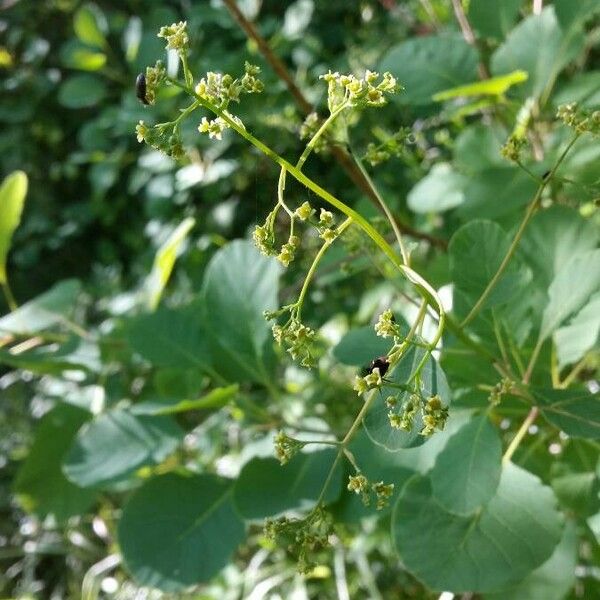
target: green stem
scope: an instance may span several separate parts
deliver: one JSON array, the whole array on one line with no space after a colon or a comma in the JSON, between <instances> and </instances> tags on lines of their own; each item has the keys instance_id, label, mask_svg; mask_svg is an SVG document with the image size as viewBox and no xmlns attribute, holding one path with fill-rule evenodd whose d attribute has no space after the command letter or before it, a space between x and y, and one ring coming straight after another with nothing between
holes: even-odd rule
<instances>
[{"instance_id":1,"label":"green stem","mask_svg":"<svg viewBox=\"0 0 600 600\"><path fill-rule=\"evenodd\" d=\"M539 186L534 197L530 203L506 254L496 272L471 310L460 325L461 327L465 327L477 314L481 309L503 274L514 254L529 222L537 208L543 191L564 159L571 148L578 138L580 134L576 134L569 143L553 167L548 177L545 178Z\"/></svg>"},{"instance_id":2,"label":"green stem","mask_svg":"<svg viewBox=\"0 0 600 600\"><path fill-rule=\"evenodd\" d=\"M410 265L410 256L403 242L402 236L395 219L387 205L364 166L361 160L351 152L351 154L357 166L372 189L375 196L379 204L390 224L394 232L396 239L398 242L403 261L406 265Z\"/></svg>"},{"instance_id":3,"label":"green stem","mask_svg":"<svg viewBox=\"0 0 600 600\"><path fill-rule=\"evenodd\" d=\"M2 284L2 289L8 306L11 312L17 310L18 306L11 289L7 278Z\"/></svg>"},{"instance_id":4,"label":"green stem","mask_svg":"<svg viewBox=\"0 0 600 600\"><path fill-rule=\"evenodd\" d=\"M527 416L521 425L515 436L510 443L502 458L502 462L505 464L509 462L526 434L529 428L538 416L539 410L535 405L530 410Z\"/></svg>"},{"instance_id":5,"label":"green stem","mask_svg":"<svg viewBox=\"0 0 600 600\"><path fill-rule=\"evenodd\" d=\"M330 241L325 241L313 261L306 276L296 304L297 306L297 318L300 320L301 309L310 283L315 273L319 263L329 247L352 223L352 219L348 218L336 229L336 237Z\"/></svg>"},{"instance_id":6,"label":"green stem","mask_svg":"<svg viewBox=\"0 0 600 600\"><path fill-rule=\"evenodd\" d=\"M435 343L440 339L443 331L445 316L442 304L435 290L418 274L400 260L393 249L379 232L360 214L320 186L258 139L237 123L226 112L199 96L192 90L176 80L168 78L170 82L183 90L198 101L201 105L221 118L235 131L276 163L285 168L294 178L328 203L353 220L371 239L401 272L435 308L439 316L438 330Z\"/></svg>"}]
</instances>

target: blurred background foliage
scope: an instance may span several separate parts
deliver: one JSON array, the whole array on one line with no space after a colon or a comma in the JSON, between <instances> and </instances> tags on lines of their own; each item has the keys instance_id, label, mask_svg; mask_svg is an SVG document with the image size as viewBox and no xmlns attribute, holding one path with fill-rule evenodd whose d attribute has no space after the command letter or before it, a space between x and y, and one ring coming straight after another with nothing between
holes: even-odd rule
<instances>
[{"instance_id":1,"label":"blurred background foliage","mask_svg":"<svg viewBox=\"0 0 600 600\"><path fill-rule=\"evenodd\" d=\"M193 121L183 129L187 158L182 165L138 143L133 130L137 121L160 122L172 117L182 101L174 87L164 91L150 110L135 98L134 77L165 54L156 33L162 25L186 19L192 42L191 69L198 76L208 70L240 73L246 60L261 66L266 93L245 100L238 112L248 128L281 155L293 159L304 147L297 134L303 118L283 85L219 0L184 1L125 0L115 2L4 0L0 5L0 173L23 170L30 180L25 209L10 252L9 271L14 294L21 305L65 280L78 279L56 291L69 307L69 320L101 333L105 342L78 348L76 361L63 338L59 341L66 361L90 367L85 377L58 377L65 367L5 362L0 383L0 590L6 598L75 598L85 598L165 598L159 591L139 590L124 571L115 571L115 524L124 493L131 487L126 478L98 494L82 488L68 493L76 507L65 507L58 491L58 506L25 507L15 501L10 488L26 456L36 453L32 435L37 424L39 453L63 455L86 415L100 387L109 407L124 398L162 389L181 398L199 393L206 382L167 361L143 355L144 341L132 342L141 355L162 367L155 373L130 356L119 340L141 309L140 297L157 251L186 216L196 219L163 301L168 308L194 301L211 257L230 240L247 237L252 225L263 220L274 201L278 170L233 134L216 144L198 135ZM538 120L550 122L559 103L577 99L589 108L600 108L600 32L595 1L556 0L535 64L529 64L530 49L514 39L531 35L514 28L531 13L531 2L471 0L467 13L478 40L478 51L465 42L448 0L295 0L242 0L239 5L287 66L310 103L323 112L327 96L319 76L327 71L356 72L377 68L392 70L407 90L393 105L348 124L351 150L362 156L369 142L382 142L405 125L413 134L407 151L377 168L377 183L401 220L438 240L415 247L415 263L427 266L428 277L437 287L449 282L448 259L442 249L459 225L475 216L494 219L510 230L536 188L529 179L497 154L526 98L532 94L541 97ZM386 305L393 293L368 261L342 272L334 269L341 256L335 249L311 298L313 323L367 325L376 307ZM411 576L388 563L390 541L377 527L368 524L354 542L354 564L348 576L358 597L427 598L429 593ZM284 394L303 389L303 402L328 423L347 423L355 411L347 405L348 384L335 371L306 375L287 365ZM530 79L495 99L498 118L487 119L484 107L432 101L433 94L476 80L480 61L494 75L525 68ZM203 465L214 464L238 444L239 430L218 412L198 421L184 414L179 424L189 436L179 453L201 452ZM577 184L563 183L565 198L596 224L600 159L597 143L582 142L563 169ZM376 212L327 153L311 161L307 168L312 178L375 218ZM241 571L261 544L257 533L215 584L189 598L239 598ZM292 569L285 598L335 597L335 585L324 571L303 582L294 576L291 563L278 554L263 581L279 569ZM542 124L546 158L533 161L535 173L541 177L565 136L562 128ZM297 288L310 256L282 276L283 296ZM307 190L290 184L289 197L319 203ZM180 429L164 434L169 451L182 435ZM245 382L248 396L261 398L261 385ZM67 401L59 412L47 413L59 398ZM501 51L508 37L520 52ZM167 56L168 70L177 70L176 59ZM588 547L591 565L599 550ZM340 340L333 326L330 341ZM483 197L479 206L465 201ZM589 594L600 593L593 582Z\"/></svg>"}]
</instances>

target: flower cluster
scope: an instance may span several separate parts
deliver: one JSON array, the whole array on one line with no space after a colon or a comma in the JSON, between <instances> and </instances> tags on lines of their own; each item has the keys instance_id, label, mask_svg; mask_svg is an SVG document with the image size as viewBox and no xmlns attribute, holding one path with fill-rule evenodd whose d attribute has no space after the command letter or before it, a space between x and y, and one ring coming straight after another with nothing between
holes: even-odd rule
<instances>
[{"instance_id":1,"label":"flower cluster","mask_svg":"<svg viewBox=\"0 0 600 600\"><path fill-rule=\"evenodd\" d=\"M272 219L273 215L271 212L267 217L264 225L256 225L253 234L253 239L255 244L261 253L266 256L273 256L277 254L275 247L275 236L272 224Z\"/></svg>"},{"instance_id":2,"label":"flower cluster","mask_svg":"<svg viewBox=\"0 0 600 600\"><path fill-rule=\"evenodd\" d=\"M166 77L166 70L162 61L158 60L154 67L147 67L145 73L145 99L147 103L151 105L155 103L157 88L162 84Z\"/></svg>"},{"instance_id":3,"label":"flower cluster","mask_svg":"<svg viewBox=\"0 0 600 600\"><path fill-rule=\"evenodd\" d=\"M374 493L376 498L376 510L381 510L387 506L394 490L394 484L386 484L382 481L372 483L360 472L353 476L349 476L349 482L346 489L360 495L362 503L366 506L369 506L371 501L371 494Z\"/></svg>"},{"instance_id":4,"label":"flower cluster","mask_svg":"<svg viewBox=\"0 0 600 600\"><path fill-rule=\"evenodd\" d=\"M358 78L352 74L341 75L337 72L330 72L320 77L328 83L328 104L330 113L343 105L356 108L379 107L387 104L386 94L394 94L401 89L396 80L389 72L384 73L379 83L380 74L367 70L363 78Z\"/></svg>"},{"instance_id":5,"label":"flower cluster","mask_svg":"<svg viewBox=\"0 0 600 600\"><path fill-rule=\"evenodd\" d=\"M281 431L275 436L274 440L275 454L281 465L286 465L292 457L304 447L305 443L290 437Z\"/></svg>"},{"instance_id":6,"label":"flower cluster","mask_svg":"<svg viewBox=\"0 0 600 600\"><path fill-rule=\"evenodd\" d=\"M489 402L495 406L499 404L502 398L502 396L510 392L513 386L513 382L508 378L504 378L494 386L491 391L489 397Z\"/></svg>"},{"instance_id":7,"label":"flower cluster","mask_svg":"<svg viewBox=\"0 0 600 600\"><path fill-rule=\"evenodd\" d=\"M306 201L294 211L294 215L302 221L305 221L311 217L315 212L308 201Z\"/></svg>"},{"instance_id":8,"label":"flower cluster","mask_svg":"<svg viewBox=\"0 0 600 600\"><path fill-rule=\"evenodd\" d=\"M375 367L366 375L362 377L357 375L355 378L353 389L360 395L372 389L380 387L383 382L379 367Z\"/></svg>"},{"instance_id":9,"label":"flower cluster","mask_svg":"<svg viewBox=\"0 0 600 600\"><path fill-rule=\"evenodd\" d=\"M232 101L239 102L241 93L253 94L251 93L260 93L264 88L263 84L257 77L260 71L259 67L246 62L244 75L240 78L234 78L230 75L213 72L208 72L199 82L195 87L195 92L200 98L220 107L225 107Z\"/></svg>"},{"instance_id":10,"label":"flower cluster","mask_svg":"<svg viewBox=\"0 0 600 600\"><path fill-rule=\"evenodd\" d=\"M400 338L400 329L391 310L387 309L380 315L374 328L377 336L385 338L391 337Z\"/></svg>"},{"instance_id":11,"label":"flower cluster","mask_svg":"<svg viewBox=\"0 0 600 600\"><path fill-rule=\"evenodd\" d=\"M313 367L315 363L314 355L315 331L309 327L301 323L296 317L292 317L285 325L274 324L272 328L274 339L279 345L283 345L294 360L299 360L301 365L305 367Z\"/></svg>"},{"instance_id":12,"label":"flower cluster","mask_svg":"<svg viewBox=\"0 0 600 600\"><path fill-rule=\"evenodd\" d=\"M419 395L414 393L409 395L400 412L394 412L399 400L393 396L386 399L386 404L389 410L388 415L388 419L392 428L407 431L411 431L413 427L415 417L420 409L421 407L421 399Z\"/></svg>"},{"instance_id":13,"label":"flower cluster","mask_svg":"<svg viewBox=\"0 0 600 600\"><path fill-rule=\"evenodd\" d=\"M300 238L295 235L290 235L287 243L283 244L279 253L277 257L280 263L287 267L293 261L295 257L295 253L300 244Z\"/></svg>"},{"instance_id":14,"label":"flower cluster","mask_svg":"<svg viewBox=\"0 0 600 600\"><path fill-rule=\"evenodd\" d=\"M178 128L173 127L170 123L149 126L141 119L136 126L136 133L138 142L145 142L152 147L177 160L182 158L185 154Z\"/></svg>"},{"instance_id":15,"label":"flower cluster","mask_svg":"<svg viewBox=\"0 0 600 600\"><path fill-rule=\"evenodd\" d=\"M422 436L429 436L434 433L435 429L442 430L444 429L448 416L448 408L443 405L439 395L433 395L426 401L424 409L423 420L424 426L420 433Z\"/></svg>"},{"instance_id":16,"label":"flower cluster","mask_svg":"<svg viewBox=\"0 0 600 600\"><path fill-rule=\"evenodd\" d=\"M199 133L207 133L211 139L221 140L223 131L231 126L229 124L223 117L217 117L211 120L203 117L198 128ZM234 122L241 128L245 129L245 127L240 119L226 111L223 112Z\"/></svg>"},{"instance_id":17,"label":"flower cluster","mask_svg":"<svg viewBox=\"0 0 600 600\"><path fill-rule=\"evenodd\" d=\"M264 533L269 539L274 540L277 545L291 552L297 559L299 572L305 574L311 571L316 565L316 558L318 551L329 546L329 537L333 532L332 516L319 505L303 519L299 519L283 517L276 519L267 519L264 526Z\"/></svg>"},{"instance_id":18,"label":"flower cluster","mask_svg":"<svg viewBox=\"0 0 600 600\"><path fill-rule=\"evenodd\" d=\"M410 128L402 128L384 142L380 144L369 143L365 154L364 158L371 166L375 166L390 159L392 157L399 158L407 154L406 143L412 135Z\"/></svg>"},{"instance_id":19,"label":"flower cluster","mask_svg":"<svg viewBox=\"0 0 600 600\"><path fill-rule=\"evenodd\" d=\"M311 112L304 120L299 129L299 136L301 140L308 139L312 139L323 124L323 119L320 118L316 112ZM318 138L314 146L313 151L317 153L324 151L328 145L328 137L329 139L328 131L324 131L326 132Z\"/></svg>"},{"instance_id":20,"label":"flower cluster","mask_svg":"<svg viewBox=\"0 0 600 600\"><path fill-rule=\"evenodd\" d=\"M166 48L175 50L181 53L187 52L189 45L189 38L187 32L187 22L183 21L178 23L174 23L169 26L162 26L157 37L164 38L167 42Z\"/></svg>"},{"instance_id":21,"label":"flower cluster","mask_svg":"<svg viewBox=\"0 0 600 600\"><path fill-rule=\"evenodd\" d=\"M557 117L562 120L565 124L573 129L579 134L587 132L596 136L600 135L600 112L598 110L591 112L581 108L575 102L559 106L557 113Z\"/></svg>"},{"instance_id":22,"label":"flower cluster","mask_svg":"<svg viewBox=\"0 0 600 600\"><path fill-rule=\"evenodd\" d=\"M504 144L501 149L501 153L504 158L513 162L519 162L521 157L521 152L526 143L525 139L520 136L511 135Z\"/></svg>"},{"instance_id":23,"label":"flower cluster","mask_svg":"<svg viewBox=\"0 0 600 600\"><path fill-rule=\"evenodd\" d=\"M435 430L443 430L445 426L448 416L448 408L444 406L439 395L433 395L426 399L422 398L419 393L412 393L407 395L406 399L402 404L397 396L389 396L386 400L386 405L388 409L388 417L391 427L399 430L410 431L413 429L417 415L420 415L423 425L419 435L428 437L433 434ZM401 405L400 411L395 411L399 404Z\"/></svg>"}]
</instances>

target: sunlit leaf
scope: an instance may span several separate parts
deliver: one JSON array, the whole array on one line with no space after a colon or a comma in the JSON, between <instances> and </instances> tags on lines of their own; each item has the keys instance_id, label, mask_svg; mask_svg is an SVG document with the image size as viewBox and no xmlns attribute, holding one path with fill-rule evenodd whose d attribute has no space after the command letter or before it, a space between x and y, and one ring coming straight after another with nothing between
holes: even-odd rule
<instances>
[{"instance_id":1,"label":"sunlit leaf","mask_svg":"<svg viewBox=\"0 0 600 600\"><path fill-rule=\"evenodd\" d=\"M498 96L502 95L513 86L523 82L527 80L528 75L525 71L517 70L509 74L490 78L482 81L478 81L439 92L432 97L433 101L440 102L459 97L466 97L482 95L491 95Z\"/></svg>"},{"instance_id":2,"label":"sunlit leaf","mask_svg":"<svg viewBox=\"0 0 600 600\"><path fill-rule=\"evenodd\" d=\"M145 285L148 296L147 302L149 311L155 310L159 303L164 289L168 281L175 263L178 254L189 232L195 224L194 218L186 218L177 227L160 247L157 251L151 272L148 277Z\"/></svg>"},{"instance_id":3,"label":"sunlit leaf","mask_svg":"<svg viewBox=\"0 0 600 600\"><path fill-rule=\"evenodd\" d=\"M27 175L21 171L15 171L6 177L3 181L0 187L0 283L6 283L7 279L6 264L13 234L20 222L28 185Z\"/></svg>"}]
</instances>

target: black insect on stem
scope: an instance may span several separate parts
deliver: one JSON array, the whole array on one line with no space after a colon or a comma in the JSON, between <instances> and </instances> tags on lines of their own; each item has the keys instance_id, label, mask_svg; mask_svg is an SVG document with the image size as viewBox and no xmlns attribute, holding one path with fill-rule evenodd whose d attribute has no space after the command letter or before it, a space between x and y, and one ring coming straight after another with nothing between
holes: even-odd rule
<instances>
[{"instance_id":1,"label":"black insect on stem","mask_svg":"<svg viewBox=\"0 0 600 600\"><path fill-rule=\"evenodd\" d=\"M146 79L144 74L141 73L137 76L135 85L136 89L136 97L144 104L148 106L149 102L146 97Z\"/></svg>"},{"instance_id":2,"label":"black insect on stem","mask_svg":"<svg viewBox=\"0 0 600 600\"><path fill-rule=\"evenodd\" d=\"M389 367L389 362L387 356L380 356L371 361L371 362L368 366L364 367L363 371L365 375L370 375L376 367L377 369L378 367L380 376L383 378L387 371Z\"/></svg>"}]
</instances>

